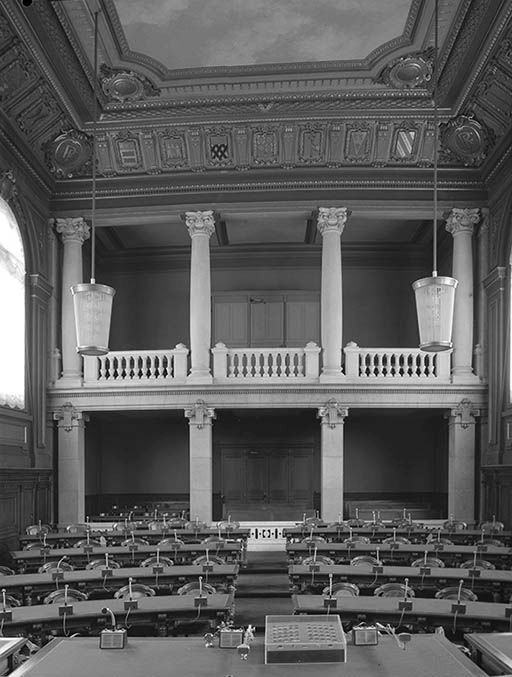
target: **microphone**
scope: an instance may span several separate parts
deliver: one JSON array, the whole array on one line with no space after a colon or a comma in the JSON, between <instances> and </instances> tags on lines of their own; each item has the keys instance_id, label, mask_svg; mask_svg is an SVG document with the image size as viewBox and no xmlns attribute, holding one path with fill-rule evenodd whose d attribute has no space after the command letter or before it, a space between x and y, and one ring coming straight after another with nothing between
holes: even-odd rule
<instances>
[{"instance_id":1,"label":"microphone","mask_svg":"<svg viewBox=\"0 0 512 677\"><path fill-rule=\"evenodd\" d=\"M62 562L67 560L68 559L66 555L63 555L59 561L58 561L56 569L59 570L61 570L60 569Z\"/></svg>"},{"instance_id":2,"label":"microphone","mask_svg":"<svg viewBox=\"0 0 512 677\"><path fill-rule=\"evenodd\" d=\"M112 629L113 630L117 629L116 628L116 622L115 617L113 612L110 608L104 607L101 609L101 613L106 615L110 614Z\"/></svg>"}]
</instances>

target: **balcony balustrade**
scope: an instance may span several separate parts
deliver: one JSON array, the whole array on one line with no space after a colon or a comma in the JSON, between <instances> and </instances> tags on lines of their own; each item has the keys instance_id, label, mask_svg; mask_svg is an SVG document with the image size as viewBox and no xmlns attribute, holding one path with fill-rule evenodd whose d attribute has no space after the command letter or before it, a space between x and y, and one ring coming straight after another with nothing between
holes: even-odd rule
<instances>
[{"instance_id":1,"label":"balcony balustrade","mask_svg":"<svg viewBox=\"0 0 512 677\"><path fill-rule=\"evenodd\" d=\"M319 381L321 347L312 342L301 348L229 348L220 342L212 350L214 383L228 383L272 382L281 383L314 383ZM377 382L450 383L450 352L436 353L427 353L415 348L362 348L351 342L344 349L344 373L340 378L340 382L349 383ZM186 383L189 366L188 349L182 344L178 344L175 349L147 351L113 351L102 357L84 357L84 386L127 387L133 386L156 387L167 384L177 385Z\"/></svg>"}]
</instances>

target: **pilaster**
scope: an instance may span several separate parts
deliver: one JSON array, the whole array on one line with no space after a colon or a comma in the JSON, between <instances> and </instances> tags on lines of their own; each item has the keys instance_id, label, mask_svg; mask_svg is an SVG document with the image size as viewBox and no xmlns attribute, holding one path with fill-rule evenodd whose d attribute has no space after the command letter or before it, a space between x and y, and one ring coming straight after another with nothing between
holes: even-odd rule
<instances>
[{"instance_id":1,"label":"pilaster","mask_svg":"<svg viewBox=\"0 0 512 677\"><path fill-rule=\"evenodd\" d=\"M198 400L183 412L185 417L189 419L189 446L190 488L190 519L197 518L201 521L208 523L212 521L213 474L212 469L213 458L212 447L212 421L215 416L214 409L208 407L204 400Z\"/></svg>"},{"instance_id":2,"label":"pilaster","mask_svg":"<svg viewBox=\"0 0 512 677\"><path fill-rule=\"evenodd\" d=\"M344 477L344 421L348 414L348 409L340 406L336 399L330 399L318 411L318 416L321 421L321 516L324 521L335 521L343 517L344 509L344 497L343 493Z\"/></svg>"},{"instance_id":3,"label":"pilaster","mask_svg":"<svg viewBox=\"0 0 512 677\"><path fill-rule=\"evenodd\" d=\"M87 415L75 408L69 401L53 414L54 420L58 421L58 524L63 525L74 523L83 523L85 519L85 423L88 419Z\"/></svg>"},{"instance_id":4,"label":"pilaster","mask_svg":"<svg viewBox=\"0 0 512 677\"><path fill-rule=\"evenodd\" d=\"M449 416L448 479L448 514L459 520L472 522L475 518L475 417L480 416L480 410L474 407L472 402L467 399L463 399L456 408L451 410Z\"/></svg>"}]
</instances>

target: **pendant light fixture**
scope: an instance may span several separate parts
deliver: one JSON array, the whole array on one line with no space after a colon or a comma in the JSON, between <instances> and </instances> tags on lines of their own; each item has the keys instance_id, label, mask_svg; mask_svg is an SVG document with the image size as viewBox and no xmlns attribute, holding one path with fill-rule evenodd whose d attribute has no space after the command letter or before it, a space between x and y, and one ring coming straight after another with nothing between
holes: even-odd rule
<instances>
[{"instance_id":1,"label":"pendant light fixture","mask_svg":"<svg viewBox=\"0 0 512 677\"><path fill-rule=\"evenodd\" d=\"M437 94L438 72L438 0L435 0L434 23L434 53L433 76L434 132L433 211L433 269L432 276L416 280L412 285L415 292L416 306L420 340L420 349L429 352L438 352L452 349L451 335L452 331L455 291L458 281L452 277L438 276L437 271L437 217L438 201L437 190L438 168L438 117Z\"/></svg>"},{"instance_id":2,"label":"pendant light fixture","mask_svg":"<svg viewBox=\"0 0 512 677\"><path fill-rule=\"evenodd\" d=\"M103 355L109 352L108 344L113 297L116 291L110 286L95 283L95 242L97 150L96 140L98 90L97 82L98 78L98 10L94 15L94 62L93 119L92 160L92 199L91 222L91 278L90 283L79 283L71 287L74 308L77 342L77 352L85 356L90 355L94 356Z\"/></svg>"}]
</instances>

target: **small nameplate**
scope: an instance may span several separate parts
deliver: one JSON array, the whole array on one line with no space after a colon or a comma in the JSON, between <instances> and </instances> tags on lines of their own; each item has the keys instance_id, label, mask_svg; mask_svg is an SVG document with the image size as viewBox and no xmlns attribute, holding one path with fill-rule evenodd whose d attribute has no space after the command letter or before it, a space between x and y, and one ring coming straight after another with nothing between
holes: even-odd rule
<instances>
[{"instance_id":1,"label":"small nameplate","mask_svg":"<svg viewBox=\"0 0 512 677\"><path fill-rule=\"evenodd\" d=\"M83 548L84 553L92 553L93 551L93 546L89 545L84 545Z\"/></svg>"},{"instance_id":2,"label":"small nameplate","mask_svg":"<svg viewBox=\"0 0 512 677\"><path fill-rule=\"evenodd\" d=\"M505 609L505 616L506 618L510 618L512 615L512 607L508 607L506 608Z\"/></svg>"},{"instance_id":3,"label":"small nameplate","mask_svg":"<svg viewBox=\"0 0 512 677\"><path fill-rule=\"evenodd\" d=\"M403 600L398 603L398 609L401 611L411 611L413 607L413 605L412 601L407 600Z\"/></svg>"},{"instance_id":4,"label":"small nameplate","mask_svg":"<svg viewBox=\"0 0 512 677\"><path fill-rule=\"evenodd\" d=\"M46 555L48 555L50 552L50 548L47 546L41 546L40 549L40 553Z\"/></svg>"},{"instance_id":5,"label":"small nameplate","mask_svg":"<svg viewBox=\"0 0 512 677\"><path fill-rule=\"evenodd\" d=\"M382 574L383 572L384 567L381 565L373 565L372 570L373 573L378 574Z\"/></svg>"},{"instance_id":6,"label":"small nameplate","mask_svg":"<svg viewBox=\"0 0 512 677\"><path fill-rule=\"evenodd\" d=\"M56 581L58 580L62 580L64 577L64 572L62 571L52 571L51 574L52 580Z\"/></svg>"},{"instance_id":7,"label":"small nameplate","mask_svg":"<svg viewBox=\"0 0 512 677\"><path fill-rule=\"evenodd\" d=\"M481 573L481 570L477 569L472 569L468 570L468 572L471 577L479 577Z\"/></svg>"},{"instance_id":8,"label":"small nameplate","mask_svg":"<svg viewBox=\"0 0 512 677\"><path fill-rule=\"evenodd\" d=\"M128 549L131 551L137 551L138 549L138 544L134 543L130 543L128 546Z\"/></svg>"},{"instance_id":9,"label":"small nameplate","mask_svg":"<svg viewBox=\"0 0 512 677\"><path fill-rule=\"evenodd\" d=\"M205 596L199 596L194 598L194 606L196 607L207 606L207 597Z\"/></svg>"},{"instance_id":10,"label":"small nameplate","mask_svg":"<svg viewBox=\"0 0 512 677\"><path fill-rule=\"evenodd\" d=\"M399 549L400 545L399 543L395 542L391 542L389 545L391 550Z\"/></svg>"},{"instance_id":11,"label":"small nameplate","mask_svg":"<svg viewBox=\"0 0 512 677\"><path fill-rule=\"evenodd\" d=\"M8 621L8 622L12 621L12 610L8 609L4 609L6 610L0 611L0 620L3 621Z\"/></svg>"},{"instance_id":12,"label":"small nameplate","mask_svg":"<svg viewBox=\"0 0 512 677\"><path fill-rule=\"evenodd\" d=\"M154 565L152 569L154 575L155 574L162 574L164 570L164 567L161 565Z\"/></svg>"},{"instance_id":13,"label":"small nameplate","mask_svg":"<svg viewBox=\"0 0 512 677\"><path fill-rule=\"evenodd\" d=\"M445 544L436 542L433 545L434 550L439 551L445 550L444 549L444 545Z\"/></svg>"},{"instance_id":14,"label":"small nameplate","mask_svg":"<svg viewBox=\"0 0 512 677\"><path fill-rule=\"evenodd\" d=\"M204 563L202 566L202 571L205 573L209 573L213 572L213 564L211 563Z\"/></svg>"},{"instance_id":15,"label":"small nameplate","mask_svg":"<svg viewBox=\"0 0 512 677\"><path fill-rule=\"evenodd\" d=\"M476 550L479 552L487 552L488 548L488 546L484 544L479 544L478 546L477 544Z\"/></svg>"},{"instance_id":16,"label":"small nameplate","mask_svg":"<svg viewBox=\"0 0 512 677\"><path fill-rule=\"evenodd\" d=\"M466 605L464 604L452 604L451 611L454 615L456 613L461 614L465 614L466 612Z\"/></svg>"},{"instance_id":17,"label":"small nameplate","mask_svg":"<svg viewBox=\"0 0 512 677\"><path fill-rule=\"evenodd\" d=\"M420 574L423 576L430 576L431 574L431 569L432 568L423 566L421 567L420 568Z\"/></svg>"},{"instance_id":18,"label":"small nameplate","mask_svg":"<svg viewBox=\"0 0 512 677\"><path fill-rule=\"evenodd\" d=\"M330 609L331 608L337 608L337 598L333 597L325 597L323 600L323 604L324 608Z\"/></svg>"},{"instance_id":19,"label":"small nameplate","mask_svg":"<svg viewBox=\"0 0 512 677\"><path fill-rule=\"evenodd\" d=\"M312 572L319 572L320 570L320 565L316 563L311 563L309 566L309 570Z\"/></svg>"},{"instance_id":20,"label":"small nameplate","mask_svg":"<svg viewBox=\"0 0 512 677\"><path fill-rule=\"evenodd\" d=\"M59 616L70 615L74 614L73 613L73 605L68 604L64 604L59 606Z\"/></svg>"},{"instance_id":21,"label":"small nameplate","mask_svg":"<svg viewBox=\"0 0 512 677\"><path fill-rule=\"evenodd\" d=\"M138 609L138 604L137 600L125 600L124 603L124 609L125 611Z\"/></svg>"},{"instance_id":22,"label":"small nameplate","mask_svg":"<svg viewBox=\"0 0 512 677\"><path fill-rule=\"evenodd\" d=\"M171 547L175 550L181 549L183 544L175 541L175 542L172 543Z\"/></svg>"},{"instance_id":23,"label":"small nameplate","mask_svg":"<svg viewBox=\"0 0 512 677\"><path fill-rule=\"evenodd\" d=\"M109 577L113 575L113 570L110 568L106 568L102 569L101 573L103 577Z\"/></svg>"}]
</instances>

